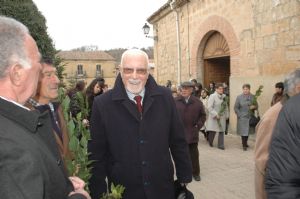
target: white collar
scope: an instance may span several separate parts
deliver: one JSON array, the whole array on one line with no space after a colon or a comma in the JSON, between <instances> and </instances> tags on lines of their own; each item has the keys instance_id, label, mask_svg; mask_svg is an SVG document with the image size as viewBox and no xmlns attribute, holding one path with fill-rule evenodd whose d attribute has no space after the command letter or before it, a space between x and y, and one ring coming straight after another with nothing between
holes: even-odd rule
<instances>
[{"instance_id":1,"label":"white collar","mask_svg":"<svg viewBox=\"0 0 300 199\"><path fill-rule=\"evenodd\" d=\"M0 98L1 98L6 101L10 102L16 105L29 111L30 111L30 109L26 107L21 104L18 103L12 100L10 100L2 96L0 96Z\"/></svg>"}]
</instances>

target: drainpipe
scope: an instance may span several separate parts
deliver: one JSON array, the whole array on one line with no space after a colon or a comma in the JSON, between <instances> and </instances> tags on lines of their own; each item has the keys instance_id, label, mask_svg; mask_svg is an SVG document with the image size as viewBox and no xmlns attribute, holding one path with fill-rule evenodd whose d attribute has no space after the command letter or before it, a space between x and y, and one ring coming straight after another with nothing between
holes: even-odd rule
<instances>
[{"instance_id":1,"label":"drainpipe","mask_svg":"<svg viewBox=\"0 0 300 199\"><path fill-rule=\"evenodd\" d=\"M181 82L181 49L180 40L179 19L179 15L177 10L176 9L176 0L172 0L169 5L170 5L171 11L172 9L175 13L176 19L176 25L177 41L177 52L178 56L177 61L177 80L178 86Z\"/></svg>"}]
</instances>

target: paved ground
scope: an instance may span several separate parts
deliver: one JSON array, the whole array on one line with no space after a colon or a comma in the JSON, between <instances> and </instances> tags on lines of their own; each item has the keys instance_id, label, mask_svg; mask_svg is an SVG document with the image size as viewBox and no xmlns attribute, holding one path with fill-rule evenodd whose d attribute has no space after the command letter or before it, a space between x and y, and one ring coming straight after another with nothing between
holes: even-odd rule
<instances>
[{"instance_id":1,"label":"paved ground","mask_svg":"<svg viewBox=\"0 0 300 199\"><path fill-rule=\"evenodd\" d=\"M255 199L254 188L254 169L253 152L254 144L253 140L248 140L250 147L247 152L242 150L241 141L241 137L234 135L225 135L225 151L221 150L215 147L211 148L204 139L202 135L199 144L201 174L202 181L198 182L193 181L193 182L187 186L194 193L195 199ZM217 136L216 136L214 145L216 146Z\"/></svg>"}]
</instances>

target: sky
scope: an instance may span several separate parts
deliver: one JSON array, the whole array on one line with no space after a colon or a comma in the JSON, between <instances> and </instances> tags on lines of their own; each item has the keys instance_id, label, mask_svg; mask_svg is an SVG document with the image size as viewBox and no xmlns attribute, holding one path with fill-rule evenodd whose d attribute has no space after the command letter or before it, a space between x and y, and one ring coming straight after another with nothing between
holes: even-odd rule
<instances>
[{"instance_id":1,"label":"sky","mask_svg":"<svg viewBox=\"0 0 300 199\"><path fill-rule=\"evenodd\" d=\"M153 46L154 42L153 39L146 38L141 27L146 23L146 19L167 2L167 0L50 0L33 0L46 19L47 21L48 33L53 40L57 50L69 50L83 46L92 45L97 45L99 50L107 50L115 48L128 48L137 47L139 48ZM149 35L153 35L151 27Z\"/></svg>"}]
</instances>

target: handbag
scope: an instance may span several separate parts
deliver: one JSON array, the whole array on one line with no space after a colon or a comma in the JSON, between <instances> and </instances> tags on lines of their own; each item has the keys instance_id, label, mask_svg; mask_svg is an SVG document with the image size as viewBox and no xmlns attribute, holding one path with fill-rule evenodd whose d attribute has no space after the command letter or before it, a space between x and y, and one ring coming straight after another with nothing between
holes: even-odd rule
<instances>
[{"instance_id":1,"label":"handbag","mask_svg":"<svg viewBox=\"0 0 300 199\"><path fill-rule=\"evenodd\" d=\"M255 116L255 113L251 114L249 121L249 126L252 127L257 127L255 126L259 123L260 119L259 113L257 110L257 116Z\"/></svg>"},{"instance_id":2,"label":"handbag","mask_svg":"<svg viewBox=\"0 0 300 199\"><path fill-rule=\"evenodd\" d=\"M193 193L190 190L189 191L185 185L181 185L178 180L175 180L174 183L175 199L194 199L194 197Z\"/></svg>"}]
</instances>

